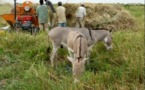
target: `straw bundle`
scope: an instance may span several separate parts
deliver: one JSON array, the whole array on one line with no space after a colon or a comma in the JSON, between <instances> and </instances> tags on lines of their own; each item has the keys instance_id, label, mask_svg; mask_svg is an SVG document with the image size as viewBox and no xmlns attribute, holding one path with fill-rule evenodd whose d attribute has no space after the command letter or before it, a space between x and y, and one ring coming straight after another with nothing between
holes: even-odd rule
<instances>
[{"instance_id":1,"label":"straw bundle","mask_svg":"<svg viewBox=\"0 0 145 90\"><path fill-rule=\"evenodd\" d=\"M131 16L129 12L123 9L120 5L112 4L99 4L85 3L85 7L86 9L87 15L85 19L86 23L85 24L86 27L91 27L92 29L101 28L108 28L113 27L115 29L134 28L133 27L135 24L135 19ZM75 27L76 18L75 17L75 13L77 9L79 6L79 4L65 4L64 6L66 9L67 25L73 27Z\"/></svg>"}]
</instances>

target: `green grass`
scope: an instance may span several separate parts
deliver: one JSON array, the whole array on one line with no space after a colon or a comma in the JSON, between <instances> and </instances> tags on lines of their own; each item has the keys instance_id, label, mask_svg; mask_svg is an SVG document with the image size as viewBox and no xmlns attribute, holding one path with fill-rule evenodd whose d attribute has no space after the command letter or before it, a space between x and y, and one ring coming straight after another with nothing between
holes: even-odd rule
<instances>
[{"instance_id":1,"label":"green grass","mask_svg":"<svg viewBox=\"0 0 145 90\"><path fill-rule=\"evenodd\" d=\"M118 30L112 33L113 39L113 50L109 51L106 51L102 43L100 43L93 48L90 59L91 60L90 65L86 65L86 70L81 78L81 82L77 84L74 84L73 81L71 70L66 68L68 65L71 66L70 62L66 58L67 54L68 54L66 49L59 49L58 56L56 57L58 61L57 63L58 67L56 68L51 68L49 59L50 53L46 54L46 50L48 46L48 40L47 36L44 32L40 33L35 36L32 36L28 33L18 33L12 32L0 33L0 90L144 90L143 84L144 80L144 52L144 26L143 28L144 21L143 14L144 16L143 10L143 6L130 6L129 11L135 18L138 26L136 31L128 30Z\"/></svg>"}]
</instances>

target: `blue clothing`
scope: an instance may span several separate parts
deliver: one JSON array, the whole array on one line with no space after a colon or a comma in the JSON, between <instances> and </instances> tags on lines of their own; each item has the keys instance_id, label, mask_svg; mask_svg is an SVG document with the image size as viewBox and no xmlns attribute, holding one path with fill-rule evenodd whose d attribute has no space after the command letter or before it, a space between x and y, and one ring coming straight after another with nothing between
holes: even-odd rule
<instances>
[{"instance_id":1,"label":"blue clothing","mask_svg":"<svg viewBox=\"0 0 145 90\"><path fill-rule=\"evenodd\" d=\"M57 24L61 27L66 27L66 22L62 23Z\"/></svg>"},{"instance_id":2,"label":"blue clothing","mask_svg":"<svg viewBox=\"0 0 145 90\"><path fill-rule=\"evenodd\" d=\"M39 5L36 10L36 12L38 16L39 23L48 23L48 7L45 5Z\"/></svg>"}]
</instances>

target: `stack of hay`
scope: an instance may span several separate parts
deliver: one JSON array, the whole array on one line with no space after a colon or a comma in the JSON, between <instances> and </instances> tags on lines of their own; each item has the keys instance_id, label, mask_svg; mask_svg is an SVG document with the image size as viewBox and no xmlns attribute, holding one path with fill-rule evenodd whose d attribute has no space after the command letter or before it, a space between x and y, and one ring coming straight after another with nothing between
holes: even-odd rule
<instances>
[{"instance_id":1,"label":"stack of hay","mask_svg":"<svg viewBox=\"0 0 145 90\"><path fill-rule=\"evenodd\" d=\"M109 27L116 29L122 29L129 28L133 29L133 26L135 26L135 21L134 17L132 17L128 11L124 10L121 6L114 4L99 4L85 3L86 10L87 14L86 18L86 22L85 26L87 27L91 27L92 29L101 28L111 28ZM76 18L75 17L75 13L77 9L80 5L78 4L65 4L64 6L66 9L67 25L73 27L75 27Z\"/></svg>"}]
</instances>

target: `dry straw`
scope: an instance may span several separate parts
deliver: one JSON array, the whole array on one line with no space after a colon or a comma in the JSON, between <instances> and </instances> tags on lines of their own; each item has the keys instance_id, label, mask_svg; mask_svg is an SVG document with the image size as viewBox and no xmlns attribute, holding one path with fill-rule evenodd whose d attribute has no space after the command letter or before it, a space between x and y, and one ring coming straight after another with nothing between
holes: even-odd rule
<instances>
[{"instance_id":1,"label":"dry straw","mask_svg":"<svg viewBox=\"0 0 145 90\"><path fill-rule=\"evenodd\" d=\"M117 4L97 4L89 3L85 3L85 6L87 11L87 15L85 19L86 23L85 22L85 27L88 27L93 29L100 28L106 28L108 29L113 28L114 30L121 29L134 29L135 25L136 27L135 19L130 13L119 5ZM66 9L67 25L73 27L75 27L76 22L75 13L77 9L80 5L81 4L64 4L64 6ZM4 20L0 18L0 26L3 26L8 24L4 21ZM36 6L34 5L35 9L37 5ZM58 24L56 23L55 23L56 25ZM56 19L55 21L57 21Z\"/></svg>"},{"instance_id":2,"label":"dry straw","mask_svg":"<svg viewBox=\"0 0 145 90\"><path fill-rule=\"evenodd\" d=\"M85 17L86 22L85 26L87 27L91 27L92 29L101 28L114 28L114 30L118 29L122 29L129 28L133 29L133 28L135 25L135 20L133 16L131 16L129 12L123 9L120 5L112 4L99 4L85 3L85 7L86 7L87 14L86 19ZM80 5L78 4L65 4L64 6L66 9L67 25L74 27L75 25L76 20L75 16L75 12Z\"/></svg>"}]
</instances>

